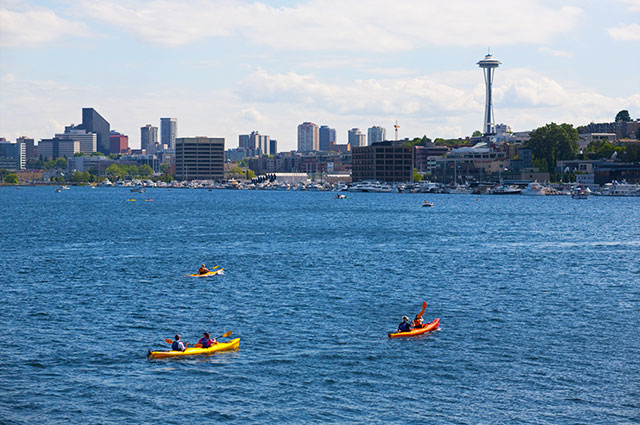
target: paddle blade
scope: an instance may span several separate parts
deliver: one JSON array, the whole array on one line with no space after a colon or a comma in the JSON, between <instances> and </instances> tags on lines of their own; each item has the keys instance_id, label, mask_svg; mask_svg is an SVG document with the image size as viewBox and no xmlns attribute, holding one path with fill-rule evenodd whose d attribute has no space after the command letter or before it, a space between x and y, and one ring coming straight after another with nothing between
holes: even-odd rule
<instances>
[{"instance_id":1,"label":"paddle blade","mask_svg":"<svg viewBox=\"0 0 640 425\"><path fill-rule=\"evenodd\" d=\"M221 339L223 337L227 337L231 335L232 333L232 331L229 331L225 333L226 334L221 335Z\"/></svg>"},{"instance_id":2,"label":"paddle blade","mask_svg":"<svg viewBox=\"0 0 640 425\"><path fill-rule=\"evenodd\" d=\"M173 342L173 340L167 338L166 340L165 338L165 342L169 344L172 344Z\"/></svg>"}]
</instances>

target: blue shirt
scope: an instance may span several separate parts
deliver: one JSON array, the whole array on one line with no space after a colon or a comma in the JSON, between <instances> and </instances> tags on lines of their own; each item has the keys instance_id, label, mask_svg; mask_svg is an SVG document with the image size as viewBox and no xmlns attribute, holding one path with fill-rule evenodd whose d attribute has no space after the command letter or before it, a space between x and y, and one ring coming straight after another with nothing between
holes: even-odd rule
<instances>
[{"instance_id":1,"label":"blue shirt","mask_svg":"<svg viewBox=\"0 0 640 425\"><path fill-rule=\"evenodd\" d=\"M401 332L409 332L411 329L411 327L409 323L404 321L398 326L398 330Z\"/></svg>"}]
</instances>

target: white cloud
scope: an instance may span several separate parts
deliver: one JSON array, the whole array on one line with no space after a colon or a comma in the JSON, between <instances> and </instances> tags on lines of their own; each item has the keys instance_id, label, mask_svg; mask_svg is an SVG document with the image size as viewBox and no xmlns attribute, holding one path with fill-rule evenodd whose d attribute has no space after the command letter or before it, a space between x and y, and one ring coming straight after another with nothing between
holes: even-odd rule
<instances>
[{"instance_id":1,"label":"white cloud","mask_svg":"<svg viewBox=\"0 0 640 425\"><path fill-rule=\"evenodd\" d=\"M540 47L538 50L551 56L558 57L564 57L569 58L574 57L572 53L567 51L554 49L551 49L547 47Z\"/></svg>"},{"instance_id":2,"label":"white cloud","mask_svg":"<svg viewBox=\"0 0 640 425\"><path fill-rule=\"evenodd\" d=\"M614 39L618 41L640 41L640 24L621 24L617 27L612 27L607 30L610 36Z\"/></svg>"},{"instance_id":3,"label":"white cloud","mask_svg":"<svg viewBox=\"0 0 640 425\"><path fill-rule=\"evenodd\" d=\"M640 12L640 0L620 0L624 3L628 4L628 7L630 11L635 12Z\"/></svg>"},{"instance_id":4,"label":"white cloud","mask_svg":"<svg viewBox=\"0 0 640 425\"><path fill-rule=\"evenodd\" d=\"M147 2L136 0L83 0L81 10L87 16L122 28L149 42L169 46L177 46L213 37L241 36L259 45L265 45L278 49L372 51L384 52L409 50L426 46L491 46L547 42L557 35L573 31L583 11L575 7L566 6L551 8L546 6L539 0L494 0L490 7L474 0L444 1L405 0L401 2L390 2L386 0L308 0L291 7L272 7L260 2L248 3L239 0L185 1L152 0Z\"/></svg>"},{"instance_id":5,"label":"white cloud","mask_svg":"<svg viewBox=\"0 0 640 425\"><path fill-rule=\"evenodd\" d=\"M0 9L0 46L5 47L33 47L45 43L54 41L66 36L89 36L90 34L84 22L70 21L60 17L51 10L43 8L33 8L23 11L15 11L4 8Z\"/></svg>"}]
</instances>

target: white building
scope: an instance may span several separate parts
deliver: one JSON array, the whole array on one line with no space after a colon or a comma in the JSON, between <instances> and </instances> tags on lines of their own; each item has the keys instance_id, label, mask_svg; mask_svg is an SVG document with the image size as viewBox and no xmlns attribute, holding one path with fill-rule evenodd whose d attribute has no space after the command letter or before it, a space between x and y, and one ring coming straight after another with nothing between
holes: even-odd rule
<instances>
[{"instance_id":1,"label":"white building","mask_svg":"<svg viewBox=\"0 0 640 425\"><path fill-rule=\"evenodd\" d=\"M368 145L370 145L374 143L381 142L386 140L386 129L379 126L371 126L373 127L369 128L367 133Z\"/></svg>"},{"instance_id":2,"label":"white building","mask_svg":"<svg viewBox=\"0 0 640 425\"><path fill-rule=\"evenodd\" d=\"M59 140L65 140L78 141L80 148L79 152L88 153L97 152L97 133L88 132L84 129L79 129L72 125L65 127L65 132L61 134L56 134L55 137Z\"/></svg>"},{"instance_id":3,"label":"white building","mask_svg":"<svg viewBox=\"0 0 640 425\"><path fill-rule=\"evenodd\" d=\"M306 122L298 125L298 152L302 152L319 151L319 127L316 123Z\"/></svg>"},{"instance_id":4,"label":"white building","mask_svg":"<svg viewBox=\"0 0 640 425\"><path fill-rule=\"evenodd\" d=\"M355 147L362 147L366 146L366 135L361 133L359 129L360 128L354 128L348 131L348 141L351 146L352 150Z\"/></svg>"}]
</instances>

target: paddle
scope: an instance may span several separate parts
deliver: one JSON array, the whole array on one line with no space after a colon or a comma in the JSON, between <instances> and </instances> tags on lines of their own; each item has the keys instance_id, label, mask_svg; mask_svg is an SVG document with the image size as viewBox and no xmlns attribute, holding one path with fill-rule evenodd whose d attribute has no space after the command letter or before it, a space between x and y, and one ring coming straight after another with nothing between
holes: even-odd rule
<instances>
[{"instance_id":1,"label":"paddle","mask_svg":"<svg viewBox=\"0 0 640 425\"><path fill-rule=\"evenodd\" d=\"M418 319L422 317L425 312L427 305L427 303L423 301L422 305L422 309L416 317L416 319Z\"/></svg>"}]
</instances>

